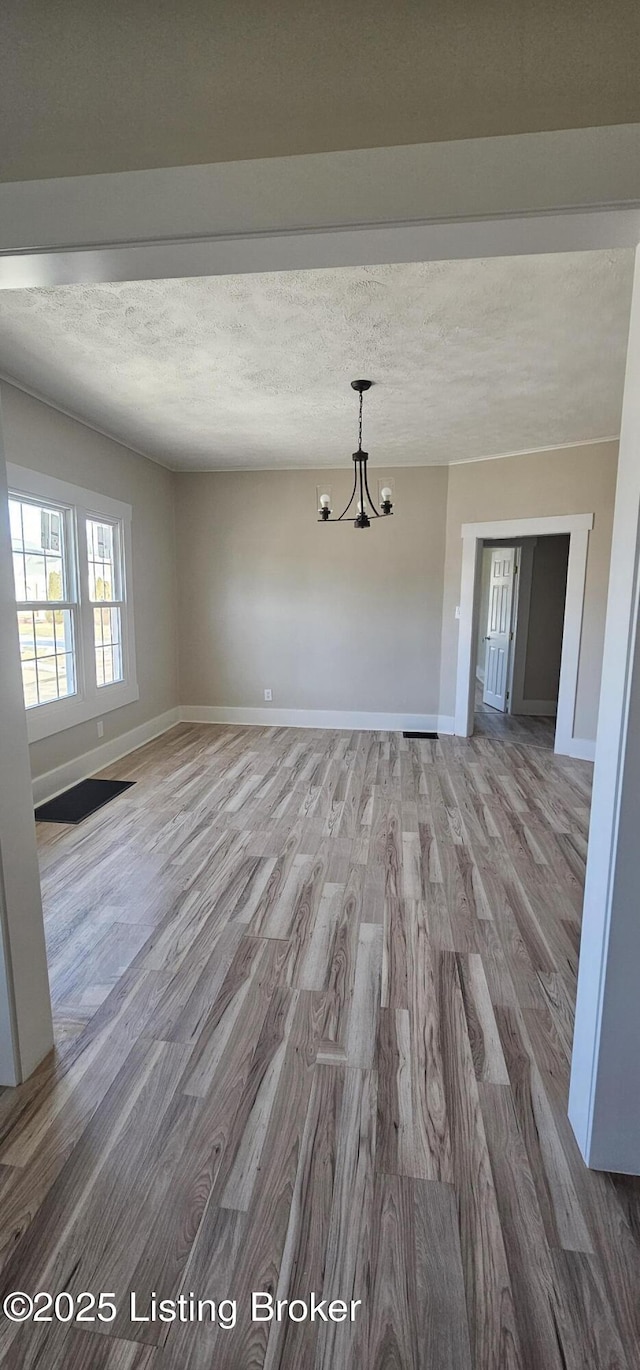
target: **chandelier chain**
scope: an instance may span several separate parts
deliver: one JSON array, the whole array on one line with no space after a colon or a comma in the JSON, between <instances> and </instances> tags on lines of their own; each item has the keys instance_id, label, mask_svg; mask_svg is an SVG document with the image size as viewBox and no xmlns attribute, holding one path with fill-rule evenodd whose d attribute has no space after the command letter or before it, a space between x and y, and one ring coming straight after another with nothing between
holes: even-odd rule
<instances>
[{"instance_id":1,"label":"chandelier chain","mask_svg":"<svg viewBox=\"0 0 640 1370\"><path fill-rule=\"evenodd\" d=\"M360 390L359 401L359 450L362 451L362 435L363 413L363 392Z\"/></svg>"}]
</instances>

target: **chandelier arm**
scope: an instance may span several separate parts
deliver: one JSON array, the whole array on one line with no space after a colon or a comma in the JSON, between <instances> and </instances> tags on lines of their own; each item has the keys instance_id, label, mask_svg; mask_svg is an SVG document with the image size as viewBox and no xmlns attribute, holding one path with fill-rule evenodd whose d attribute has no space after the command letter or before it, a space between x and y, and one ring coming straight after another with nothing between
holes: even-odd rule
<instances>
[{"instance_id":1,"label":"chandelier arm","mask_svg":"<svg viewBox=\"0 0 640 1370\"><path fill-rule=\"evenodd\" d=\"M360 495L360 512L364 514L366 513L365 506L364 480L363 469L365 464L360 457L357 463L359 473Z\"/></svg>"},{"instance_id":2,"label":"chandelier arm","mask_svg":"<svg viewBox=\"0 0 640 1370\"><path fill-rule=\"evenodd\" d=\"M356 494L357 486L357 470L354 466L354 483L352 492L349 500L342 513L335 521L341 521L345 516L352 504Z\"/></svg>"},{"instance_id":3,"label":"chandelier arm","mask_svg":"<svg viewBox=\"0 0 640 1370\"><path fill-rule=\"evenodd\" d=\"M365 466L365 471L364 476L366 492L368 497L371 508L376 517L381 517L381 516L373 501L369 488L368 482L367 470Z\"/></svg>"}]
</instances>

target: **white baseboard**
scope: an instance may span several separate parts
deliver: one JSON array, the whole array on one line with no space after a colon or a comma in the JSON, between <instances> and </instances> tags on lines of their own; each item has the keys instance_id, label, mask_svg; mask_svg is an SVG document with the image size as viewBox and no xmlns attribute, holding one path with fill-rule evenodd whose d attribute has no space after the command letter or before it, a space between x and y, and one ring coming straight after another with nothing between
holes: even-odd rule
<instances>
[{"instance_id":1,"label":"white baseboard","mask_svg":"<svg viewBox=\"0 0 640 1370\"><path fill-rule=\"evenodd\" d=\"M593 762L595 758L595 752L596 744L595 740L587 739L579 739L574 737L570 740L568 753L572 758L585 760Z\"/></svg>"},{"instance_id":2,"label":"white baseboard","mask_svg":"<svg viewBox=\"0 0 640 1370\"><path fill-rule=\"evenodd\" d=\"M81 780L91 776L169 730L179 722L193 722L247 726L298 727L357 731L420 731L454 735L454 716L436 715L337 711L195 706L183 706L168 711L50 771L34 778L32 785L34 805L42 804ZM569 753L573 758L594 761L596 741L572 738Z\"/></svg>"},{"instance_id":3,"label":"white baseboard","mask_svg":"<svg viewBox=\"0 0 640 1370\"><path fill-rule=\"evenodd\" d=\"M34 805L38 806L80 781L89 777L172 728L181 720L178 708L174 708L103 744L40 776L34 778L32 785Z\"/></svg>"},{"instance_id":4,"label":"white baseboard","mask_svg":"<svg viewBox=\"0 0 640 1370\"><path fill-rule=\"evenodd\" d=\"M512 714L517 715L536 716L555 717L557 713L557 701L551 700L521 700L516 707L512 708Z\"/></svg>"},{"instance_id":5,"label":"white baseboard","mask_svg":"<svg viewBox=\"0 0 640 1370\"><path fill-rule=\"evenodd\" d=\"M344 730L427 731L453 731L453 720L436 715L326 710L306 710L271 708L248 708L217 706L182 706L180 710L180 720L185 722L223 724L235 724L239 726L286 727Z\"/></svg>"}]
</instances>

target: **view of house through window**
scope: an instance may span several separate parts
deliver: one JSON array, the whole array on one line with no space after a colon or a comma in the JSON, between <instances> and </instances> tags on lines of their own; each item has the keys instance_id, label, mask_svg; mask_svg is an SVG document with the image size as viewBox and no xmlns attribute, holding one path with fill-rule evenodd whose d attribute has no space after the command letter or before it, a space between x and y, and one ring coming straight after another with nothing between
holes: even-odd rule
<instances>
[{"instance_id":1,"label":"view of house through window","mask_svg":"<svg viewBox=\"0 0 640 1370\"><path fill-rule=\"evenodd\" d=\"M93 612L96 676L98 688L123 679L121 635L121 606L116 542L118 530L114 525L87 519L86 524L89 571L89 597L94 607Z\"/></svg>"},{"instance_id":2,"label":"view of house through window","mask_svg":"<svg viewBox=\"0 0 640 1370\"><path fill-rule=\"evenodd\" d=\"M130 508L60 481L40 483L37 475L16 467L9 497L10 522L24 699L29 715L28 735L33 740L107 711L137 697L133 624L126 578L129 562L124 543L130 535Z\"/></svg>"},{"instance_id":3,"label":"view of house through window","mask_svg":"<svg viewBox=\"0 0 640 1370\"><path fill-rule=\"evenodd\" d=\"M75 632L76 601L72 591L72 581L67 532L67 511L11 497L10 504L11 533L25 704L29 708L73 695L76 691Z\"/></svg>"}]
</instances>

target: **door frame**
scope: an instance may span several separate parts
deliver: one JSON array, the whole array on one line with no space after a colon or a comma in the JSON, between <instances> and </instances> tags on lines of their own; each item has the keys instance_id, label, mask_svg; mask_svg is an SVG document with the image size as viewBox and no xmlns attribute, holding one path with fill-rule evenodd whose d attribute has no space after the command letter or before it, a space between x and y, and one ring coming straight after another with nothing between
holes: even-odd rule
<instances>
[{"instance_id":1,"label":"door frame","mask_svg":"<svg viewBox=\"0 0 640 1370\"><path fill-rule=\"evenodd\" d=\"M589 533L593 527L593 512L530 518L519 518L462 524L461 535L463 543L454 731L457 736L472 736L474 720L475 645L479 609L477 592L484 539L504 539L569 534L570 539L555 743L555 753L592 760L596 743L574 737L574 722L584 601Z\"/></svg>"}]
</instances>

